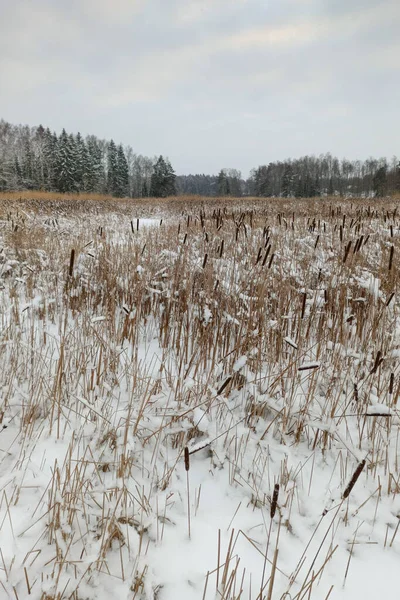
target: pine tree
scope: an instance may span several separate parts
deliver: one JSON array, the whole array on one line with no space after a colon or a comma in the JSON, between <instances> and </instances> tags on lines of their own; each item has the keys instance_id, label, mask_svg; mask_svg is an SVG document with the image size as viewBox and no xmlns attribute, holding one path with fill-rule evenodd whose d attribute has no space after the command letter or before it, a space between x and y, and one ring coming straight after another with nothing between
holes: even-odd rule
<instances>
[{"instance_id":1,"label":"pine tree","mask_svg":"<svg viewBox=\"0 0 400 600\"><path fill-rule=\"evenodd\" d=\"M218 184L218 195L223 196L228 196L230 192L230 188L228 178L225 172L222 168L218 175L217 186Z\"/></svg>"},{"instance_id":2,"label":"pine tree","mask_svg":"<svg viewBox=\"0 0 400 600\"><path fill-rule=\"evenodd\" d=\"M376 172L373 178L373 190L376 196L381 197L385 196L387 192L387 166L381 166Z\"/></svg>"},{"instance_id":3,"label":"pine tree","mask_svg":"<svg viewBox=\"0 0 400 600\"><path fill-rule=\"evenodd\" d=\"M45 130L43 126L39 125L36 129L35 133L33 137L33 142L35 147L34 166L34 171L35 187L43 190L46 186L46 164L44 152L45 144Z\"/></svg>"},{"instance_id":4,"label":"pine tree","mask_svg":"<svg viewBox=\"0 0 400 600\"><path fill-rule=\"evenodd\" d=\"M157 197L164 197L176 195L176 175L168 159L165 160L161 154L154 166L153 173L151 177L150 196Z\"/></svg>"},{"instance_id":5,"label":"pine tree","mask_svg":"<svg viewBox=\"0 0 400 600\"><path fill-rule=\"evenodd\" d=\"M128 195L129 175L129 169L125 154L122 145L120 144L117 150L117 188L114 194L118 197L125 197Z\"/></svg>"},{"instance_id":6,"label":"pine tree","mask_svg":"<svg viewBox=\"0 0 400 600\"><path fill-rule=\"evenodd\" d=\"M77 143L74 135L70 133L68 137L69 157L69 166L71 178L71 186L69 191L75 191L73 192L79 191L78 182L78 175L77 171L78 165L78 152Z\"/></svg>"},{"instance_id":7,"label":"pine tree","mask_svg":"<svg viewBox=\"0 0 400 600\"><path fill-rule=\"evenodd\" d=\"M73 191L74 185L73 161L75 157L72 155L71 148L71 142L70 138L64 129L63 129L57 144L55 166L55 186L58 191L63 193Z\"/></svg>"},{"instance_id":8,"label":"pine tree","mask_svg":"<svg viewBox=\"0 0 400 600\"><path fill-rule=\"evenodd\" d=\"M82 191L86 189L85 184L85 179L87 168L87 164L88 160L86 146L84 141L79 131L75 140L75 166L74 173L75 185L78 192Z\"/></svg>"},{"instance_id":9,"label":"pine tree","mask_svg":"<svg viewBox=\"0 0 400 600\"><path fill-rule=\"evenodd\" d=\"M107 158L107 192L112 195L117 195L118 191L118 161L117 148L114 141L112 139L108 145Z\"/></svg>"},{"instance_id":10,"label":"pine tree","mask_svg":"<svg viewBox=\"0 0 400 600\"><path fill-rule=\"evenodd\" d=\"M287 198L292 197L294 193L293 188L294 175L292 166L290 163L286 163L283 175L282 182L282 196Z\"/></svg>"},{"instance_id":11,"label":"pine tree","mask_svg":"<svg viewBox=\"0 0 400 600\"><path fill-rule=\"evenodd\" d=\"M87 159L85 177L86 181L85 186L85 191L96 192L101 192L101 183L104 178L104 170L102 160L102 151L96 137L90 136L87 140Z\"/></svg>"},{"instance_id":12,"label":"pine tree","mask_svg":"<svg viewBox=\"0 0 400 600\"><path fill-rule=\"evenodd\" d=\"M15 183L17 189L21 189L23 185L23 180L22 171L20 166L19 161L17 156L15 156L14 165Z\"/></svg>"},{"instance_id":13,"label":"pine tree","mask_svg":"<svg viewBox=\"0 0 400 600\"><path fill-rule=\"evenodd\" d=\"M43 150L44 170L44 183L45 189L51 190L56 188L55 176L56 166L56 159L58 143L57 135L54 132L53 135L48 127L44 134L44 146Z\"/></svg>"}]
</instances>

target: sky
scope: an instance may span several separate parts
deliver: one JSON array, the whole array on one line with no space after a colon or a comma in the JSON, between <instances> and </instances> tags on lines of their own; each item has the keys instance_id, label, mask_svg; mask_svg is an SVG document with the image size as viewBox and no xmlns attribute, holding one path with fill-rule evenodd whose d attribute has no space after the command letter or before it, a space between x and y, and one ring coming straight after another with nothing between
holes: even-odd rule
<instances>
[{"instance_id":1,"label":"sky","mask_svg":"<svg viewBox=\"0 0 400 600\"><path fill-rule=\"evenodd\" d=\"M216 173L222 168L239 168L246 177L251 168L276 160L328 152L349 159L400 155L400 0L0 0L0 117L13 123L48 126L58 132L63 128L131 145L135 152L150 156L162 154L169 157L177 173Z\"/></svg>"}]
</instances>

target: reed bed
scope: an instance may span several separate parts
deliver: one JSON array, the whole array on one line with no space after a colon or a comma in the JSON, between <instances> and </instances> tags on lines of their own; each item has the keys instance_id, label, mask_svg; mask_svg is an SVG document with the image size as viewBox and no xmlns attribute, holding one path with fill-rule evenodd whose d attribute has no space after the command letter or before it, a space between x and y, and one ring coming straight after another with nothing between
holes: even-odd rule
<instances>
[{"instance_id":1,"label":"reed bed","mask_svg":"<svg viewBox=\"0 0 400 600\"><path fill-rule=\"evenodd\" d=\"M400 353L399 298L400 217L397 200L292 200L179 198L148 202L44 197L39 195L0 198L0 552L0 597L22 600L156 599L191 598L238 600L332 598L351 582L353 563L374 544L386 552L398 552L399 496L398 440L399 436Z\"/></svg>"}]
</instances>

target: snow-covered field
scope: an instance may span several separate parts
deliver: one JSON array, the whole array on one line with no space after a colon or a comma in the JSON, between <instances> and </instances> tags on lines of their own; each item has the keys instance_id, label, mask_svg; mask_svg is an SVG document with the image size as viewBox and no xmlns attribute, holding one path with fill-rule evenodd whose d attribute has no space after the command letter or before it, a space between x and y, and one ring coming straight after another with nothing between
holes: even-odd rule
<instances>
[{"instance_id":1,"label":"snow-covered field","mask_svg":"<svg viewBox=\"0 0 400 600\"><path fill-rule=\"evenodd\" d=\"M0 202L0 599L25 600L240 600L346 600L397 597L400 550L399 394L400 386L399 220L395 202L327 201L203 201L154 203Z\"/></svg>"}]
</instances>

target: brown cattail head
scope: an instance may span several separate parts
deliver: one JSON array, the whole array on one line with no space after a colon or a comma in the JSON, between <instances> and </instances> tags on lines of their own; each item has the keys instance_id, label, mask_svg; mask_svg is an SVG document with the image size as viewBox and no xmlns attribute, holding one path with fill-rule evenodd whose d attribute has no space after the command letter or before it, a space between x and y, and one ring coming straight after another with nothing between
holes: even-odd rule
<instances>
[{"instance_id":1,"label":"brown cattail head","mask_svg":"<svg viewBox=\"0 0 400 600\"><path fill-rule=\"evenodd\" d=\"M392 245L390 250L389 263L388 269L389 271L390 272L392 268L393 259L394 251L394 246Z\"/></svg>"},{"instance_id":2,"label":"brown cattail head","mask_svg":"<svg viewBox=\"0 0 400 600\"><path fill-rule=\"evenodd\" d=\"M274 489L274 490L271 504L270 513L271 518L272 520L276 512L277 504L279 493L279 484L275 484Z\"/></svg>"},{"instance_id":3,"label":"brown cattail head","mask_svg":"<svg viewBox=\"0 0 400 600\"><path fill-rule=\"evenodd\" d=\"M222 385L217 392L217 395L220 395L228 385L233 377L229 376Z\"/></svg>"},{"instance_id":4,"label":"brown cattail head","mask_svg":"<svg viewBox=\"0 0 400 600\"><path fill-rule=\"evenodd\" d=\"M393 394L394 386L394 374L392 371L390 377L389 390L389 394Z\"/></svg>"},{"instance_id":5,"label":"brown cattail head","mask_svg":"<svg viewBox=\"0 0 400 600\"><path fill-rule=\"evenodd\" d=\"M75 249L72 249L71 252L70 259L69 272L69 276L72 277L74 265L75 259Z\"/></svg>"},{"instance_id":6,"label":"brown cattail head","mask_svg":"<svg viewBox=\"0 0 400 600\"><path fill-rule=\"evenodd\" d=\"M190 467L190 463L189 452L188 447L185 447L184 454L185 471L189 471Z\"/></svg>"},{"instance_id":7,"label":"brown cattail head","mask_svg":"<svg viewBox=\"0 0 400 600\"><path fill-rule=\"evenodd\" d=\"M359 477L365 466L366 462L365 458L362 462L360 462L355 471L352 477L343 494L342 498L345 499L349 496L353 488Z\"/></svg>"}]
</instances>

